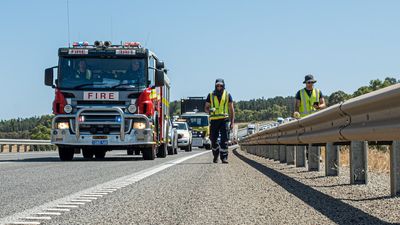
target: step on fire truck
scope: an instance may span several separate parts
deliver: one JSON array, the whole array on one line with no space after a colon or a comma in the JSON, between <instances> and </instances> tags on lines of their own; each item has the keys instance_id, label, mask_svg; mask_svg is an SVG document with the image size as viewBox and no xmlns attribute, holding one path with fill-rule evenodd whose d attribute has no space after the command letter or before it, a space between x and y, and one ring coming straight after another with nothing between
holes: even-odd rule
<instances>
[{"instance_id":1,"label":"step on fire truck","mask_svg":"<svg viewBox=\"0 0 400 225\"><path fill-rule=\"evenodd\" d=\"M156 157L166 157L168 144L169 118L169 106L170 84L164 64L154 53L143 47L137 42L126 42L125 44L115 45L108 41L96 41L92 46L87 42L74 42L72 47L58 49L59 62L57 66L45 70L45 85L50 86L55 89L55 98L53 104L53 112L55 116L52 122L51 137L51 142L58 147L59 156L62 161L72 160L75 153L82 153L84 158L104 158L107 151L116 150L126 150L129 155L141 152L145 160L152 160ZM57 76L54 80L54 69L57 69Z\"/></svg>"}]
</instances>

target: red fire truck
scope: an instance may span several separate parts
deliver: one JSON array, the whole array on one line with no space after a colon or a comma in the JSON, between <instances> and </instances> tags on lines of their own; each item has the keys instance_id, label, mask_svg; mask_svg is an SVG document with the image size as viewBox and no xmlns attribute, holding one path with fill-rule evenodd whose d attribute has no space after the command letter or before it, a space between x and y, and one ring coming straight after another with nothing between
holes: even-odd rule
<instances>
[{"instance_id":1,"label":"red fire truck","mask_svg":"<svg viewBox=\"0 0 400 225\"><path fill-rule=\"evenodd\" d=\"M164 64L152 51L143 47L137 42L128 42L115 45L108 41L96 41L92 46L87 42L74 42L72 47L60 48L58 52L59 59L58 66L52 67L45 70L45 85L50 86L55 89L55 98L53 104L53 112L55 116L52 123L51 142L58 146L59 156L62 161L72 160L75 153L82 153L84 158L104 158L107 151L116 150L127 150L128 154L142 153L144 160L152 160L156 157L166 157L168 144L169 118L169 106L170 84Z\"/></svg>"}]
</instances>

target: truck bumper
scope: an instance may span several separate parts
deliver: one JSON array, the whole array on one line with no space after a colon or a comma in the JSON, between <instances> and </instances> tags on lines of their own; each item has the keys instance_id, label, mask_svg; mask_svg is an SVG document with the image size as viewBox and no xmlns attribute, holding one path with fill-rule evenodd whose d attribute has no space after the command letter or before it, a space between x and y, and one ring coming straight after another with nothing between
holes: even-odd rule
<instances>
[{"instance_id":1,"label":"truck bumper","mask_svg":"<svg viewBox=\"0 0 400 225\"><path fill-rule=\"evenodd\" d=\"M82 108L75 114L64 114L55 116L52 122L51 139L51 143L57 145L89 146L120 146L155 145L153 134L153 129L151 128L149 119L145 115L137 114L126 114L118 107L106 108L92 107L94 108ZM80 117L86 114L98 113L98 115L108 115L110 112L121 117L120 121L102 123L97 121L80 121ZM91 125L111 125L119 127L117 132L106 134L93 134L89 132L85 132L81 131L81 126L84 125L90 126ZM61 121L68 121L70 127L66 129L59 129L56 124ZM140 121L146 125L140 129L134 129L132 126L135 120ZM126 121L130 121L127 130L125 125Z\"/></svg>"}]
</instances>

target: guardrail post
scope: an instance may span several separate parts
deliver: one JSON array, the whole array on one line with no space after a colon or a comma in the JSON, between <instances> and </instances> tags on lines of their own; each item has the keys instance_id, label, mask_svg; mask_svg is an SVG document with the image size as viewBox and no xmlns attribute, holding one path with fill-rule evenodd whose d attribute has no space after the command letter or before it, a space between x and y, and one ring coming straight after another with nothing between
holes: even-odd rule
<instances>
[{"instance_id":1,"label":"guardrail post","mask_svg":"<svg viewBox=\"0 0 400 225\"><path fill-rule=\"evenodd\" d=\"M295 157L295 146L286 146L286 154L287 164L290 165L294 165Z\"/></svg>"},{"instance_id":2,"label":"guardrail post","mask_svg":"<svg viewBox=\"0 0 400 225\"><path fill-rule=\"evenodd\" d=\"M274 145L273 147L274 153L274 159L275 161L279 161L280 157L279 156L279 146L278 145Z\"/></svg>"},{"instance_id":3,"label":"guardrail post","mask_svg":"<svg viewBox=\"0 0 400 225\"><path fill-rule=\"evenodd\" d=\"M9 144L9 152L11 153L13 149L13 145L11 144Z\"/></svg>"},{"instance_id":4,"label":"guardrail post","mask_svg":"<svg viewBox=\"0 0 400 225\"><path fill-rule=\"evenodd\" d=\"M267 153L267 146L265 145L260 145L261 147L262 155L264 158L268 158Z\"/></svg>"},{"instance_id":5,"label":"guardrail post","mask_svg":"<svg viewBox=\"0 0 400 225\"><path fill-rule=\"evenodd\" d=\"M270 159L272 159L273 161L274 157L274 149L272 145L269 145L269 151Z\"/></svg>"},{"instance_id":6,"label":"guardrail post","mask_svg":"<svg viewBox=\"0 0 400 225\"><path fill-rule=\"evenodd\" d=\"M286 146L284 145L279 145L279 156L280 160L279 158L280 163L286 163Z\"/></svg>"},{"instance_id":7,"label":"guardrail post","mask_svg":"<svg viewBox=\"0 0 400 225\"><path fill-rule=\"evenodd\" d=\"M269 158L269 145L264 145L265 156L268 160Z\"/></svg>"},{"instance_id":8,"label":"guardrail post","mask_svg":"<svg viewBox=\"0 0 400 225\"><path fill-rule=\"evenodd\" d=\"M391 196L399 196L400 194L400 141L393 141L390 151L390 169L391 185L390 183L391 189Z\"/></svg>"},{"instance_id":9,"label":"guardrail post","mask_svg":"<svg viewBox=\"0 0 400 225\"><path fill-rule=\"evenodd\" d=\"M306 165L306 146L296 146L296 152L295 156L296 158L295 163L296 167L305 167Z\"/></svg>"},{"instance_id":10,"label":"guardrail post","mask_svg":"<svg viewBox=\"0 0 400 225\"><path fill-rule=\"evenodd\" d=\"M17 147L17 152L20 152L20 147L22 146L18 144Z\"/></svg>"},{"instance_id":11,"label":"guardrail post","mask_svg":"<svg viewBox=\"0 0 400 225\"><path fill-rule=\"evenodd\" d=\"M28 150L28 145L24 145L24 152L27 152Z\"/></svg>"},{"instance_id":12,"label":"guardrail post","mask_svg":"<svg viewBox=\"0 0 400 225\"><path fill-rule=\"evenodd\" d=\"M0 144L0 152L1 154L4 150L4 145L2 144Z\"/></svg>"},{"instance_id":13,"label":"guardrail post","mask_svg":"<svg viewBox=\"0 0 400 225\"><path fill-rule=\"evenodd\" d=\"M328 143L326 144L325 161L325 175L328 176L337 176L339 175L340 165L340 146L336 145L335 145L332 143Z\"/></svg>"},{"instance_id":14,"label":"guardrail post","mask_svg":"<svg viewBox=\"0 0 400 225\"><path fill-rule=\"evenodd\" d=\"M311 143L308 148L308 171L320 171L320 147L318 146L313 146Z\"/></svg>"},{"instance_id":15,"label":"guardrail post","mask_svg":"<svg viewBox=\"0 0 400 225\"><path fill-rule=\"evenodd\" d=\"M368 182L368 142L364 141L353 141L351 142L350 153L350 183L353 184L367 184Z\"/></svg>"}]
</instances>

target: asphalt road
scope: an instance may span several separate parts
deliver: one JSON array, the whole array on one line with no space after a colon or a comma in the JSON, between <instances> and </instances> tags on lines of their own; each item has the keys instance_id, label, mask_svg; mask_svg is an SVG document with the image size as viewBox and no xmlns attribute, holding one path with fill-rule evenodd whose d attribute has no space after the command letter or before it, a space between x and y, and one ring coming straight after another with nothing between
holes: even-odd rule
<instances>
[{"instance_id":1,"label":"asphalt road","mask_svg":"<svg viewBox=\"0 0 400 225\"><path fill-rule=\"evenodd\" d=\"M239 150L230 151L230 164L213 164L211 153L203 150L195 150L189 153L180 151L178 155L152 161L145 161L127 155L123 152L112 152L109 157L101 161L85 161L81 159L71 162L59 162L55 153L44 153L36 157L28 156L10 156L4 161L4 155L0 155L0 188L2 192L0 199L0 223L9 222L24 221L30 224L254 224L377 224L400 223L400 198L385 198L386 191L376 190L379 184L374 184L373 179L370 186L350 186L341 178L323 177L320 172L306 172L305 169L291 167L248 154Z\"/></svg>"}]
</instances>

